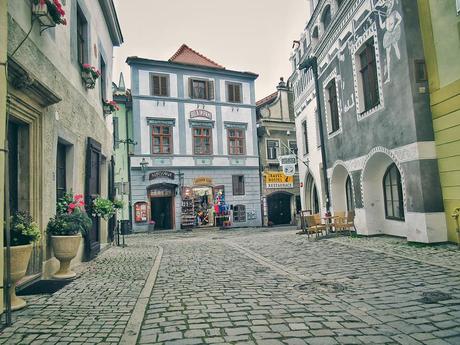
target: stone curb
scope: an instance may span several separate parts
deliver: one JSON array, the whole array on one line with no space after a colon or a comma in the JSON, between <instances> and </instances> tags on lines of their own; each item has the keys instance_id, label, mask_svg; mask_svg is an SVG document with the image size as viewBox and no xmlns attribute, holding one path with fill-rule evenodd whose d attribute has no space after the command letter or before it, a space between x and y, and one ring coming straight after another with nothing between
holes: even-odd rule
<instances>
[{"instance_id":1,"label":"stone curb","mask_svg":"<svg viewBox=\"0 0 460 345\"><path fill-rule=\"evenodd\" d=\"M144 286L140 294L133 311L127 324L122 337L119 344L130 345L136 344L139 336L146 309L148 305L150 298L157 276L160 266L163 253L163 248L159 246L159 251L157 255L153 266L148 276Z\"/></svg>"}]
</instances>

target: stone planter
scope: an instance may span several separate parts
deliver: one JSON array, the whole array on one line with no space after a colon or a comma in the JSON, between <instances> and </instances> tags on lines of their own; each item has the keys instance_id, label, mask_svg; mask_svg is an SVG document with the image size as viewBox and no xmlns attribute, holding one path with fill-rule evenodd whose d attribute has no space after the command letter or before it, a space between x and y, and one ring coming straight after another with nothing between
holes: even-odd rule
<instances>
[{"instance_id":1,"label":"stone planter","mask_svg":"<svg viewBox=\"0 0 460 345\"><path fill-rule=\"evenodd\" d=\"M91 72L83 71L81 73L82 79L87 89L94 89L95 85L95 81L96 82Z\"/></svg>"},{"instance_id":2,"label":"stone planter","mask_svg":"<svg viewBox=\"0 0 460 345\"><path fill-rule=\"evenodd\" d=\"M41 25L48 28L49 27L54 27L57 25L56 24L53 19L50 15L48 11L48 7L47 4L42 4L44 5L38 4L33 4L32 7L32 11L33 15L37 18Z\"/></svg>"},{"instance_id":3,"label":"stone planter","mask_svg":"<svg viewBox=\"0 0 460 345\"><path fill-rule=\"evenodd\" d=\"M26 301L21 298L16 296L16 284L20 279L24 277L27 269L31 254L32 250L32 243L27 245L15 246L10 247L11 259L11 287L10 291L11 305L11 310L18 310L26 306ZM6 247L5 250L6 253Z\"/></svg>"},{"instance_id":4,"label":"stone planter","mask_svg":"<svg viewBox=\"0 0 460 345\"><path fill-rule=\"evenodd\" d=\"M76 273L70 270L70 264L72 259L75 258L79 248L81 240L81 234L71 236L51 236L52 246L54 255L60 262L60 267L58 271L53 275L54 278L61 279L67 279L75 277Z\"/></svg>"}]
</instances>

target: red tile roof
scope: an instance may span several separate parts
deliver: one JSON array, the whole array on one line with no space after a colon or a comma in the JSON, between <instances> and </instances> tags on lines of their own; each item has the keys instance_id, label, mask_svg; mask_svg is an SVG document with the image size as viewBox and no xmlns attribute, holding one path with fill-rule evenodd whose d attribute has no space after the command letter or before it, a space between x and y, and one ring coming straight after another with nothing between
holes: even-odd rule
<instances>
[{"instance_id":1,"label":"red tile roof","mask_svg":"<svg viewBox=\"0 0 460 345\"><path fill-rule=\"evenodd\" d=\"M184 43L179 49L168 61L171 62L187 64L192 65L196 65L214 68L224 69L226 68L218 64L212 60L197 52L189 47Z\"/></svg>"},{"instance_id":2,"label":"red tile roof","mask_svg":"<svg viewBox=\"0 0 460 345\"><path fill-rule=\"evenodd\" d=\"M256 106L261 106L265 104L269 103L274 100L277 96L278 95L278 91L276 91L268 96L256 102Z\"/></svg>"}]
</instances>

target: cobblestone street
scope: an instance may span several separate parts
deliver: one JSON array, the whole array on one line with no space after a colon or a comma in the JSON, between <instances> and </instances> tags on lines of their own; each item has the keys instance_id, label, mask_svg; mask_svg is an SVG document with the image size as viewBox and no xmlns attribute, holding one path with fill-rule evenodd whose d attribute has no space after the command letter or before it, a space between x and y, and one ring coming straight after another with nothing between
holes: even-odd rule
<instances>
[{"instance_id":1,"label":"cobblestone street","mask_svg":"<svg viewBox=\"0 0 460 345\"><path fill-rule=\"evenodd\" d=\"M139 344L428 344L460 344L460 251L452 245L414 247L394 238L339 238L312 240L295 234L296 230L279 228L268 230L197 231L192 233L173 233L128 236L126 248L111 248L100 255L94 262L80 267L80 277L54 294L28 297L28 308L13 314L14 325L4 330L0 337L4 344L30 344L135 343L136 337ZM160 263L158 273L154 266L155 261Z\"/></svg>"}]
</instances>

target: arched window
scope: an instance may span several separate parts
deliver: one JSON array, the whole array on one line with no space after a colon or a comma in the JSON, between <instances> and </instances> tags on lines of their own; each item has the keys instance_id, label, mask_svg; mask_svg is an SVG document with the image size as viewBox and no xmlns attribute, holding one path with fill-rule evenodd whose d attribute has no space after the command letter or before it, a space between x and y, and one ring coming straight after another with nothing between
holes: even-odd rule
<instances>
[{"instance_id":1,"label":"arched window","mask_svg":"<svg viewBox=\"0 0 460 345\"><path fill-rule=\"evenodd\" d=\"M312 33L311 37L312 37L311 41L313 45L316 45L317 42L319 37L319 30L317 25L313 30Z\"/></svg>"},{"instance_id":2,"label":"arched window","mask_svg":"<svg viewBox=\"0 0 460 345\"><path fill-rule=\"evenodd\" d=\"M346 187L346 195L347 207L347 211L353 211L355 208L353 197L353 193L351 180L350 176L348 176L346 182L345 189Z\"/></svg>"},{"instance_id":3,"label":"arched window","mask_svg":"<svg viewBox=\"0 0 460 345\"><path fill-rule=\"evenodd\" d=\"M319 202L317 190L315 185L313 188L312 195L312 213L315 214L319 213Z\"/></svg>"},{"instance_id":4,"label":"arched window","mask_svg":"<svg viewBox=\"0 0 460 345\"><path fill-rule=\"evenodd\" d=\"M339 7L343 4L344 0L337 0L337 7Z\"/></svg>"},{"instance_id":5,"label":"arched window","mask_svg":"<svg viewBox=\"0 0 460 345\"><path fill-rule=\"evenodd\" d=\"M330 6L327 6L323 12L321 19L321 20L323 24L324 31L326 31L327 27L330 25L331 21L331 10Z\"/></svg>"},{"instance_id":6,"label":"arched window","mask_svg":"<svg viewBox=\"0 0 460 345\"><path fill-rule=\"evenodd\" d=\"M384 197L385 205L385 214L387 219L404 220L403 195L402 191L401 176L397 167L393 162L387 169L384 175L383 180Z\"/></svg>"}]
</instances>

